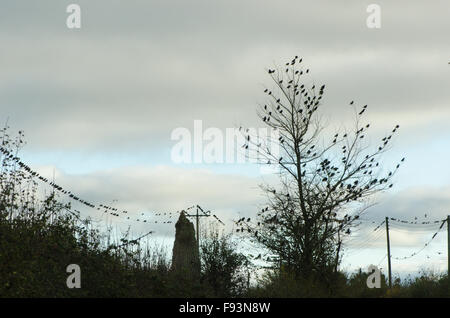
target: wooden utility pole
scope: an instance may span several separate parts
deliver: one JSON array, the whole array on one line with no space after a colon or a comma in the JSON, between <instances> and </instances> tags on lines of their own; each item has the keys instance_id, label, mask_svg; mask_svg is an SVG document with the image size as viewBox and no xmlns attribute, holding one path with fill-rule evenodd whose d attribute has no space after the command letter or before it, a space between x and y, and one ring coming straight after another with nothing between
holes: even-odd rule
<instances>
[{"instance_id":1,"label":"wooden utility pole","mask_svg":"<svg viewBox=\"0 0 450 318\"><path fill-rule=\"evenodd\" d=\"M249 268L249 262L247 258L246 262L247 270L247 289L251 288L250 287L250 280L251 274Z\"/></svg>"},{"instance_id":2,"label":"wooden utility pole","mask_svg":"<svg viewBox=\"0 0 450 318\"><path fill-rule=\"evenodd\" d=\"M200 234L199 225L199 221L200 217L209 217L210 215L210 211L205 212L198 204L196 207L196 214L186 214L186 216L191 217L195 217L196 219L196 233L197 247L199 251L199 232ZM199 214L199 211L203 212L201 213L203 214Z\"/></svg>"},{"instance_id":3,"label":"wooden utility pole","mask_svg":"<svg viewBox=\"0 0 450 318\"><path fill-rule=\"evenodd\" d=\"M387 249L388 267L389 283L389 287L391 290L392 286L392 281L391 262L391 258L390 247L389 228L389 221L387 216L385 220L386 226L387 244Z\"/></svg>"},{"instance_id":4,"label":"wooden utility pole","mask_svg":"<svg viewBox=\"0 0 450 318\"><path fill-rule=\"evenodd\" d=\"M447 256L448 260L448 270L447 268L448 273L448 277L450 277L450 215L448 215L447 218L447 229L448 239L447 246L448 252Z\"/></svg>"},{"instance_id":5,"label":"wooden utility pole","mask_svg":"<svg viewBox=\"0 0 450 318\"><path fill-rule=\"evenodd\" d=\"M199 212L198 214L199 210L197 205L196 214L196 231L197 247L199 251Z\"/></svg>"},{"instance_id":6,"label":"wooden utility pole","mask_svg":"<svg viewBox=\"0 0 450 318\"><path fill-rule=\"evenodd\" d=\"M205 211L198 205L188 208L187 210L189 210L195 207L196 207L196 214L186 214L187 217L195 217L196 219L196 235L197 245L198 251L200 251L199 246L199 235L200 231L199 228L200 224L199 221L200 217L208 217L212 216L219 222L223 225L226 225L214 214L211 215L211 210ZM198 212L201 211L201 214Z\"/></svg>"}]
</instances>

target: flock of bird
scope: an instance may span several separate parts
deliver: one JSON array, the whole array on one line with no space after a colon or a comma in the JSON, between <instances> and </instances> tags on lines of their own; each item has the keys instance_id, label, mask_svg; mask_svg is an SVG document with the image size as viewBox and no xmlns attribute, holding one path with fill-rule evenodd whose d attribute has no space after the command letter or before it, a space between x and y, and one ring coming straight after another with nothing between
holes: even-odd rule
<instances>
[{"instance_id":1,"label":"flock of bird","mask_svg":"<svg viewBox=\"0 0 450 318\"><path fill-rule=\"evenodd\" d=\"M146 215L146 213L141 213L138 217L134 218L126 215L131 215L128 210L123 210L103 204L96 205L88 201L83 199L76 195L71 191L65 189L61 186L52 181L42 176L37 172L31 169L29 166L22 162L18 156L16 156L2 146L0 146L0 152L8 159L13 161L17 163L19 167L28 173L33 177L37 178L41 181L47 184L55 190L62 194L67 196L71 199L87 207L94 209L98 211L103 211L103 213L107 213L115 217L119 217L124 218L127 220L133 220L136 222L149 223L151 222L157 224L158 222L157 220L150 220ZM154 216L162 216L168 218L172 218L180 213L182 211L173 212L164 212L154 213ZM170 224L174 222L171 219L166 221L159 222L161 224ZM78 214L81 211L75 210Z\"/></svg>"},{"instance_id":2,"label":"flock of bird","mask_svg":"<svg viewBox=\"0 0 450 318\"><path fill-rule=\"evenodd\" d=\"M405 224L423 224L421 225L436 224L440 223L442 222L447 220L443 220L427 221L420 222L416 221L419 219L416 217L415 216L414 221L409 221L403 220L396 218L390 217L389 219L393 221L396 221ZM427 214L425 214L424 217L427 218Z\"/></svg>"},{"instance_id":3,"label":"flock of bird","mask_svg":"<svg viewBox=\"0 0 450 318\"><path fill-rule=\"evenodd\" d=\"M334 164L331 159L321 157L325 153L313 144L304 143L304 147L300 149L304 162L299 163L303 169L302 177L305 177L307 173L311 175L311 180L318 184L322 183L326 191L333 191L344 197L345 201L357 200L372 189L377 188L390 188L394 185L389 182L406 158L402 158L397 164L394 170L384 173L375 158L383 152L400 126L396 124L391 133L381 139L381 145L374 148L374 152L363 157L357 162L351 162L354 149L350 141L351 136L349 133L335 134L331 143L330 148L335 145L344 143L340 150L342 154L340 162L344 165ZM268 95L269 102L261 106L262 112L260 116L263 122L274 129L281 132L278 141L280 145L286 144L288 137L282 134L284 121L291 120L306 124L310 121L313 114L318 108L326 85L321 86L317 95L315 85L308 87L299 82L301 75L309 73L309 68L305 71L295 68L295 64L299 64L303 61L296 56L293 60L287 63L285 72L269 69L269 74L281 90L281 97L268 88L264 88L264 93ZM258 236L257 228L244 225L252 220L244 217L234 222L238 227L235 232L248 232ZM278 164L286 166L297 164L298 163L286 161L282 155L274 158L267 155L267 164ZM250 144L256 145L259 153L259 149L262 143L250 136L248 128L243 148L248 149ZM369 123L355 130L354 141L365 138L365 132L371 127ZM258 224L266 223L274 229L279 221L275 214L261 220ZM339 182L343 169L353 169L357 177L352 178ZM369 105L365 105L354 113L361 117L367 110ZM307 163L319 164L315 167L310 166L306 169ZM355 102L351 101L349 106L353 106ZM299 139L301 145L305 140ZM348 228L345 233L351 234ZM320 179L315 179L318 174ZM261 210L265 212L268 208ZM323 197L327 193L322 193Z\"/></svg>"},{"instance_id":4,"label":"flock of bird","mask_svg":"<svg viewBox=\"0 0 450 318\"><path fill-rule=\"evenodd\" d=\"M415 252L414 252L407 256L401 257L392 257L393 259L400 260L405 260L413 257L417 255L430 245L429 244L435 239L435 238L442 229L444 225L447 221L447 219L443 220L441 220L429 222L422 222L422 224L441 223L440 227L424 245L422 248ZM417 224L419 224L416 222L412 222L396 220L402 223ZM389 219L394 220L394 217ZM431 257L427 256L428 260ZM438 252L438 254L443 254L440 252Z\"/></svg>"},{"instance_id":5,"label":"flock of bird","mask_svg":"<svg viewBox=\"0 0 450 318\"><path fill-rule=\"evenodd\" d=\"M222 221L217 215L213 214L212 214L210 210L206 211L204 211L204 209L198 205L194 205L182 211L186 213L186 216L191 217L209 217L211 216L219 222L220 224L225 225ZM188 211L195 208L197 208L197 214L187 214L187 210ZM201 213L199 214L198 212L200 211Z\"/></svg>"},{"instance_id":6,"label":"flock of bird","mask_svg":"<svg viewBox=\"0 0 450 318\"><path fill-rule=\"evenodd\" d=\"M303 116L302 120L305 124L318 108L324 92L325 85L322 85L319 90L318 94L315 94L316 85L314 85L309 89L303 84L299 83L300 76L310 73L308 68L305 72L295 68L294 65L302 63L302 59L298 59L298 55L290 62L286 63L286 74L291 70L292 73L290 77L286 79L281 76L283 75L278 74L276 79L274 74L276 71L270 68L268 72L272 77L290 103L296 104L295 109L298 116ZM271 117L276 119L273 125L275 125L283 115L283 111L290 111L282 102L280 97L276 97L274 93L266 87L263 92L272 98L272 102L263 106L265 114L262 118L263 122L271 123ZM301 96L296 99L299 94Z\"/></svg>"},{"instance_id":7,"label":"flock of bird","mask_svg":"<svg viewBox=\"0 0 450 318\"><path fill-rule=\"evenodd\" d=\"M268 124L275 129L283 127L278 123L283 120L283 110L291 112L289 114L293 116L294 108L304 123L308 122L314 112L318 108L324 91L325 85L320 86L319 95L315 94L315 85L312 85L311 89L307 90L304 84L299 83L300 76L304 74L302 70L297 69L293 66L302 62L297 55L291 61L286 63L286 74L291 70L291 76L287 79L282 76L282 72L279 72L273 69L269 69L268 72L277 83L290 105L289 107L284 106L280 98L267 88L263 91L268 95L272 102L263 106L264 115L261 115L263 122L270 123ZM323 172L322 182L328 182L330 178L338 174L338 168L330 165L329 160L326 166L317 170L317 173ZM321 154L320 150L314 149L315 145L313 145L308 148L303 150L303 159L308 162L317 159ZM362 175L371 177L373 168L378 167L380 163L374 163L373 158L365 165L361 165ZM383 151L400 125L396 125L392 131L392 134L383 138L382 143L378 148L378 154ZM387 183L389 178L394 174L391 171L387 177L378 179L372 178L366 188L379 184ZM288 162L281 156L274 160L271 158L266 158L268 164L280 164L284 165L297 164L294 162ZM341 160L345 165L349 160L351 150L345 144L342 148L342 156ZM355 132L357 138L362 139L366 136L362 133L369 128L371 124L367 124ZM332 143L333 145L345 140L349 137L346 132L339 141L339 134L334 135ZM251 142L251 135L247 134L243 148L248 149ZM277 140L282 146L286 141L286 137L282 135ZM357 115L362 116L367 109L368 105L364 105ZM254 142L258 149L263 144L260 142ZM352 185L347 185L347 189L356 188ZM301 98L295 100L295 96L301 94ZM302 177L307 173L305 168ZM288 86L283 86L284 80ZM310 73L308 68L305 73ZM351 100L350 105L355 103ZM339 186L343 187L346 185L342 184ZM270 120L275 117L275 121ZM301 167L306 166L306 162ZM246 133L250 132L247 128ZM390 183L389 187L394 186ZM401 162L405 161L404 157ZM398 163L397 168L401 165ZM302 139L298 141L302 143ZM259 150L257 154L261 154Z\"/></svg>"},{"instance_id":8,"label":"flock of bird","mask_svg":"<svg viewBox=\"0 0 450 318\"><path fill-rule=\"evenodd\" d=\"M389 231L395 230L405 231L404 225L409 232L411 228L417 230L418 227L424 229L427 234L429 230L431 230L430 226L437 224L441 224L437 230L427 242L419 250L408 255L403 257L396 257L391 255L391 258L397 260L405 260L413 257L417 255L428 247L442 229L444 225L447 221L447 219L430 221L418 221L418 217L414 217L414 221L409 221L396 218L392 217L388 217L388 221L394 221L394 223L389 223ZM374 228L373 231L374 232L378 231L386 222L386 220L384 220ZM369 238L367 241L367 239L358 247L367 247L367 243L374 240ZM438 256L442 254L442 252L437 252ZM399 228L396 223L403 226ZM424 216L426 218L429 216L425 213ZM370 221L365 219L364 219L361 221ZM375 221L371 221L371 223L375 224ZM427 256L428 260L431 256Z\"/></svg>"},{"instance_id":9,"label":"flock of bird","mask_svg":"<svg viewBox=\"0 0 450 318\"><path fill-rule=\"evenodd\" d=\"M61 186L50 180L42 176L37 172L33 170L27 165L21 161L19 157L14 155L4 147L0 145L0 152L9 160L11 160L18 164L19 167L33 177L37 177L41 181L47 184L60 193L68 196L69 198L90 208L107 213L115 217L120 217L137 222L158 224L158 220L150 220L145 213L141 213L132 220L132 216L126 216L130 214L128 210L123 210L103 204L96 205L86 200L84 200L70 191L66 190ZM179 215L183 211L187 211L195 207L195 205L184 210L173 212L162 212L154 213L153 216L169 218L172 218ZM211 216L224 226L224 223L220 220L218 216L209 212L206 216ZM159 222L159 224L172 224L173 220L167 220L165 221ZM80 213L79 209L74 212ZM197 207L201 209L198 205Z\"/></svg>"}]
</instances>

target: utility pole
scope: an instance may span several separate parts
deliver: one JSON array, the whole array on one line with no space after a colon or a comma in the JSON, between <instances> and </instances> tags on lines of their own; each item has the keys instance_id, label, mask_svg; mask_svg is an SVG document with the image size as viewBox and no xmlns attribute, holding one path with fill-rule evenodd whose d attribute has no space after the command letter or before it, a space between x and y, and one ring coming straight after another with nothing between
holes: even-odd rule
<instances>
[{"instance_id":1,"label":"utility pole","mask_svg":"<svg viewBox=\"0 0 450 318\"><path fill-rule=\"evenodd\" d=\"M251 274L249 268L249 262L247 258L246 262L247 270L247 291L250 287L250 278Z\"/></svg>"},{"instance_id":2,"label":"utility pole","mask_svg":"<svg viewBox=\"0 0 450 318\"><path fill-rule=\"evenodd\" d=\"M388 266L389 283L389 287L391 290L392 286L392 281L391 262L391 257L390 248L389 229L389 221L387 216L385 220L386 226L387 244L387 248Z\"/></svg>"},{"instance_id":3,"label":"utility pole","mask_svg":"<svg viewBox=\"0 0 450 318\"><path fill-rule=\"evenodd\" d=\"M196 207L196 214L186 214L186 216L191 217L195 217L196 219L196 233L197 247L199 251L199 231L200 233L199 226L199 221L200 217L209 217L210 215L210 211L205 212L198 204ZM199 211L203 212L201 213L203 214L199 214Z\"/></svg>"},{"instance_id":4,"label":"utility pole","mask_svg":"<svg viewBox=\"0 0 450 318\"><path fill-rule=\"evenodd\" d=\"M198 214L199 210L197 205L196 212L196 232L197 246L198 251L199 249L199 212Z\"/></svg>"},{"instance_id":5,"label":"utility pole","mask_svg":"<svg viewBox=\"0 0 450 318\"><path fill-rule=\"evenodd\" d=\"M184 214L188 217L195 217L196 219L196 233L197 247L199 251L199 232L200 234L199 225L200 225L199 222L200 217L208 217L212 216L219 222L223 225L226 225L214 214L211 215L211 210L205 211L198 205L188 208L187 210L189 210L195 207L196 207L196 214ZM201 211L201 214L198 212Z\"/></svg>"},{"instance_id":6,"label":"utility pole","mask_svg":"<svg viewBox=\"0 0 450 318\"><path fill-rule=\"evenodd\" d=\"M448 273L448 277L450 277L450 215L448 215L447 218L447 226L448 240L447 249L448 247L448 252L447 256L448 260L448 267L447 271Z\"/></svg>"}]
</instances>

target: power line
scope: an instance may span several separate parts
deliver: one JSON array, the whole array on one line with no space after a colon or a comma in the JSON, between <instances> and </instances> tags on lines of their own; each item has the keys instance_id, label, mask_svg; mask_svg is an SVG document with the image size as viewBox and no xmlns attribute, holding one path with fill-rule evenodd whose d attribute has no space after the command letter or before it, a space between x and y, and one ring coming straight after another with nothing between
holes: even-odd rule
<instances>
[{"instance_id":1,"label":"power line","mask_svg":"<svg viewBox=\"0 0 450 318\"><path fill-rule=\"evenodd\" d=\"M443 221L444 220L426 221L418 222L416 217L415 221L408 221L395 218L391 217L390 216L389 220L392 221L398 222L404 224L424 225L433 224L437 224Z\"/></svg>"},{"instance_id":2,"label":"power line","mask_svg":"<svg viewBox=\"0 0 450 318\"><path fill-rule=\"evenodd\" d=\"M379 267L382 262L386 259L387 255L386 253L383 258L378 262L377 267Z\"/></svg>"},{"instance_id":3,"label":"power line","mask_svg":"<svg viewBox=\"0 0 450 318\"><path fill-rule=\"evenodd\" d=\"M348 253L347 256L351 256L353 257L360 254L365 251L368 249L366 248L370 248L374 247L375 241L378 241L384 234L383 232L379 232L379 233L377 236L370 238L369 242L368 242L365 244L353 246L351 248L355 250L353 251Z\"/></svg>"},{"instance_id":4,"label":"power line","mask_svg":"<svg viewBox=\"0 0 450 318\"><path fill-rule=\"evenodd\" d=\"M145 234L135 239L130 240L122 239L122 241L123 243L119 245L115 245L113 244L108 247L108 249L112 249L122 247L131 244L136 244L142 239L154 233L154 231L150 231Z\"/></svg>"},{"instance_id":5,"label":"power line","mask_svg":"<svg viewBox=\"0 0 450 318\"><path fill-rule=\"evenodd\" d=\"M436 224L442 223L441 224L437 232L435 232L430 240L419 250L406 257L391 257L397 260L403 260L411 258L415 256L425 249L443 228L443 226L447 220L439 220L423 222L401 220L396 218L388 217L389 220L394 222L389 224L389 228L395 231L408 232L412 231L420 233L430 232L426 230L428 229L435 228ZM369 236L355 245L351 246L352 249L356 249L360 250L346 255L354 256L360 254L364 249L373 245L374 241L378 240L382 235L383 231L377 232L379 233L371 237L371 233L379 231L380 227L386 222L382 221L378 226L368 233ZM387 257L387 253L384 258L380 262L380 263ZM361 221L371 221L362 219ZM350 243L358 240L354 239ZM375 223L375 220L370 222Z\"/></svg>"},{"instance_id":6,"label":"power line","mask_svg":"<svg viewBox=\"0 0 450 318\"><path fill-rule=\"evenodd\" d=\"M429 244L434 240L434 239L437 235L442 229L447 220L443 220L442 223L437 232L434 233L430 240L427 241L421 249L416 252L412 253L411 255L403 257L393 257L394 259L399 260L403 260L411 258L417 255L430 245Z\"/></svg>"},{"instance_id":7,"label":"power line","mask_svg":"<svg viewBox=\"0 0 450 318\"><path fill-rule=\"evenodd\" d=\"M102 214L107 213L113 216L118 217L125 218L125 214L129 214L129 210L119 210L118 208L112 207L108 205L102 204L97 205L83 199L76 195L71 191L65 189L61 186L52 181L42 176L37 172L32 169L27 165L21 161L21 159L13 154L8 150L0 145L0 152L4 154L6 158L15 162L19 165L19 167L33 177L37 178L42 182L52 187L54 192L56 191L61 194L66 196L72 200L76 202L80 203L89 208L94 209L98 211L103 211ZM150 223L150 219L143 217L145 213L140 213L142 214L135 213L135 215L140 215L134 219L131 219L131 216L127 216L126 220L145 223ZM154 216L165 216L172 219L172 213L177 214L181 212L179 211L173 212L154 213ZM173 222L169 220L161 222L160 224L168 224ZM155 225L159 221L154 221ZM75 210L73 211L80 212Z\"/></svg>"}]
</instances>

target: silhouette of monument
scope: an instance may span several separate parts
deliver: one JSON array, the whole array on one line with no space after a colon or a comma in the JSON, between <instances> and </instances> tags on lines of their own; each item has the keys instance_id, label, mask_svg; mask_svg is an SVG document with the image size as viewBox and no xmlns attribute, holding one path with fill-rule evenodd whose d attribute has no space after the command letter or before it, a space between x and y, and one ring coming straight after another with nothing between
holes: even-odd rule
<instances>
[{"instance_id":1,"label":"silhouette of monument","mask_svg":"<svg viewBox=\"0 0 450 318\"><path fill-rule=\"evenodd\" d=\"M195 232L193 223L188 220L183 210L175 226L176 230L175 240L173 248L172 261L172 270L173 272L182 274L189 278L195 279L199 277L200 273L200 267L199 252L196 240Z\"/></svg>"}]
</instances>

